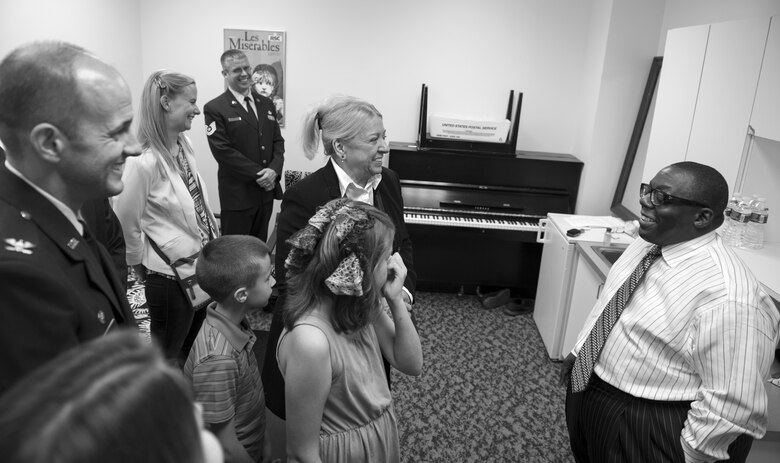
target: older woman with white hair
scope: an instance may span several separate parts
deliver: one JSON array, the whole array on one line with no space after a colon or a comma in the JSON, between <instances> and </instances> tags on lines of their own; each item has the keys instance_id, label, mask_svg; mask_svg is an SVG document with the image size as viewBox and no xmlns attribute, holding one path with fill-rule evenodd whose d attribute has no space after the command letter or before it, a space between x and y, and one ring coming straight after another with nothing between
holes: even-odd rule
<instances>
[{"instance_id":1,"label":"older woman with white hair","mask_svg":"<svg viewBox=\"0 0 780 463\"><path fill-rule=\"evenodd\" d=\"M312 108L304 117L303 148L308 158L313 158L321 143L328 160L325 166L286 189L278 218L275 275L279 295L275 308L262 372L267 407L272 413L268 415L268 426L273 431L285 417L285 384L279 369L276 356L278 339L282 331L282 310L286 296L286 279L284 263L289 251L288 238L306 225L317 209L334 199L344 197L370 204L388 214L396 228L393 250L399 253L408 271L404 284L404 300L410 309L415 289L416 275L413 264L412 243L404 222L400 181L396 173L383 166L384 157L389 151L382 115L375 106L364 100L349 96L336 96L324 100ZM389 384L389 364L384 362Z\"/></svg>"}]
</instances>

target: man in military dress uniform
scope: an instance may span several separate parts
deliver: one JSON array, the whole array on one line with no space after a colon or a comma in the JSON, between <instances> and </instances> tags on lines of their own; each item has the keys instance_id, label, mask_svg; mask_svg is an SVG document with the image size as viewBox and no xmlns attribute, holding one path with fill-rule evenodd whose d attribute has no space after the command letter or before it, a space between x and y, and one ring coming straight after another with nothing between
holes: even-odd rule
<instances>
[{"instance_id":1,"label":"man in military dress uniform","mask_svg":"<svg viewBox=\"0 0 780 463\"><path fill-rule=\"evenodd\" d=\"M4 392L22 376L66 350L124 325L136 327L120 281L108 253L84 224L81 209L85 202L118 194L124 188L121 178L126 157L140 154L140 147L130 131L133 113L129 88L115 69L82 48L62 42L39 42L18 47L0 62L0 138L6 150L6 159L0 166L0 349L0 393Z\"/></svg>"},{"instance_id":2,"label":"man in military dress uniform","mask_svg":"<svg viewBox=\"0 0 780 463\"><path fill-rule=\"evenodd\" d=\"M248 234L266 241L274 200L283 198L280 183L284 160L284 142L277 119L276 108L272 101L252 90L252 68L245 54L239 50L228 50L221 55L222 73L228 88L204 106L204 115L207 137L211 152L218 164L218 188L221 210L222 234Z\"/></svg>"}]
</instances>

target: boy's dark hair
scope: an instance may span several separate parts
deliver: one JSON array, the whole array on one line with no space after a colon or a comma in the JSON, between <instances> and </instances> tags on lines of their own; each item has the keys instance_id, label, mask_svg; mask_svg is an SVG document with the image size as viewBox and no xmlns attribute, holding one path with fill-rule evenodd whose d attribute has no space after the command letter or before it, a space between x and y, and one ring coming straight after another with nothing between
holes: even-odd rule
<instances>
[{"instance_id":1,"label":"boy's dark hair","mask_svg":"<svg viewBox=\"0 0 780 463\"><path fill-rule=\"evenodd\" d=\"M264 260L270 266L270 250L262 240L248 235L226 235L215 239L206 244L200 254L196 268L196 276L201 288L217 302L223 302L238 288L244 286L248 287L253 285L264 269L263 264Z\"/></svg>"}]
</instances>

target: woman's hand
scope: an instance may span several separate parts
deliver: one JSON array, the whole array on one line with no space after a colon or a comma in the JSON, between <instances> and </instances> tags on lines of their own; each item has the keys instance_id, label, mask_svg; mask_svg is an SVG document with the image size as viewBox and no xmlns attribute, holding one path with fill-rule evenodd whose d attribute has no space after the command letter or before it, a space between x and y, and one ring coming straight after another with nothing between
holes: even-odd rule
<instances>
[{"instance_id":1,"label":"woman's hand","mask_svg":"<svg viewBox=\"0 0 780 463\"><path fill-rule=\"evenodd\" d=\"M402 298L402 290L407 273L407 270L399 253L396 252L389 257L387 265L387 279L382 288L383 295L389 300L391 299Z\"/></svg>"}]
</instances>

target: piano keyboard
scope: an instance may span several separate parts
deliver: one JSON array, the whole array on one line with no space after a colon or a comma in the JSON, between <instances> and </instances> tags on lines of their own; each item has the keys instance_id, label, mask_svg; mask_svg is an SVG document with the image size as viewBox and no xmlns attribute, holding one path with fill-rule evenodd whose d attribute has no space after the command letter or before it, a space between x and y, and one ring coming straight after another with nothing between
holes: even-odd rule
<instances>
[{"instance_id":1,"label":"piano keyboard","mask_svg":"<svg viewBox=\"0 0 780 463\"><path fill-rule=\"evenodd\" d=\"M478 228L485 229L505 230L531 232L536 233L540 228L538 223L524 221L493 218L460 217L456 216L446 216L442 215L411 212L404 212L404 219L407 224L414 224L453 227Z\"/></svg>"}]
</instances>

